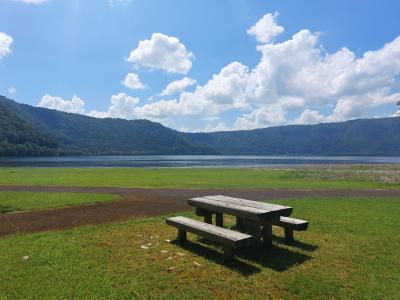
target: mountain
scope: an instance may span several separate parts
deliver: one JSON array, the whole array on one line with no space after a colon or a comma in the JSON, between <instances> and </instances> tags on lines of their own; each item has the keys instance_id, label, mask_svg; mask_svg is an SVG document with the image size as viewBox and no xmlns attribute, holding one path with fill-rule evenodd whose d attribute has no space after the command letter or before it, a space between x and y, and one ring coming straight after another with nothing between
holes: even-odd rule
<instances>
[{"instance_id":1,"label":"mountain","mask_svg":"<svg viewBox=\"0 0 400 300\"><path fill-rule=\"evenodd\" d=\"M21 119L23 119L39 132L49 137L53 140L57 142L63 154L182 154L205 154L216 153L214 150L200 145L195 145L186 138L182 133L165 127L159 124L146 120L141 120L103 119L94 118L81 115L62 112L43 108L39 108L15 102L4 97L0 97L0 102Z\"/></svg>"},{"instance_id":2,"label":"mountain","mask_svg":"<svg viewBox=\"0 0 400 300\"><path fill-rule=\"evenodd\" d=\"M7 104L0 100L0 156L29 155L53 155L58 154L58 146L56 141L43 134L38 130L33 127L30 123L17 116L13 111L8 108Z\"/></svg>"},{"instance_id":3,"label":"mountain","mask_svg":"<svg viewBox=\"0 0 400 300\"><path fill-rule=\"evenodd\" d=\"M366 119L354 120L338 123L329 123L313 125L291 125L245 131L226 132L204 133L187 134L187 137L191 140L214 149L219 153L237 155L241 154L254 155L315 155L338 156L400 156L400 118L381 118L379 119Z\"/></svg>"},{"instance_id":4,"label":"mountain","mask_svg":"<svg viewBox=\"0 0 400 300\"><path fill-rule=\"evenodd\" d=\"M0 96L0 155L57 155L80 154L146 154L150 155L167 154L221 154L244 155L359 155L400 156L400 118L363 119L337 123L310 125L292 125L244 131L205 133L182 133L147 120L98 119L81 115L34 107L16 102Z\"/></svg>"}]
</instances>

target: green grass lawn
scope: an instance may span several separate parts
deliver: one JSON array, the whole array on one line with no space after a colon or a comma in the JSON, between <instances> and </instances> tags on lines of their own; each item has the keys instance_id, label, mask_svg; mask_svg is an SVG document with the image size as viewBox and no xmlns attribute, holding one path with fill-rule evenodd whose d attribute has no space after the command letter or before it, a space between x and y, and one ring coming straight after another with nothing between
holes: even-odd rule
<instances>
[{"instance_id":1,"label":"green grass lawn","mask_svg":"<svg viewBox=\"0 0 400 300\"><path fill-rule=\"evenodd\" d=\"M48 208L81 204L85 204L118 200L119 196L118 195L104 194L74 193L35 192L0 192L0 213L15 211L27 210L43 208Z\"/></svg>"},{"instance_id":2,"label":"green grass lawn","mask_svg":"<svg viewBox=\"0 0 400 300\"><path fill-rule=\"evenodd\" d=\"M400 219L400 203L398 199L378 198L311 198L294 200L278 200L273 202L295 207L293 216L309 220L310 226L308 231L295 234L296 243L289 246L282 241L282 229L275 229L274 249L268 251L255 249L239 252L237 261L227 264L223 262L220 247L199 240L189 233L189 243L181 245L165 241L176 237L176 229L166 226L163 217L81 228L55 232L16 235L0 238L0 299L127 299L132 298L149 299L170 298L262 299L275 298L298 299L398 299L400 288ZM194 217L190 212L186 216Z\"/></svg>"},{"instance_id":3,"label":"green grass lawn","mask_svg":"<svg viewBox=\"0 0 400 300\"><path fill-rule=\"evenodd\" d=\"M326 188L330 189L343 188L399 188L399 183L388 183L377 180L356 172L346 172L347 176L326 170L319 170L317 178L314 171L299 170L241 169L133 169L119 169L109 168L105 169L97 168L0 168L0 185L47 185L70 186L99 187L140 187L171 188L175 187L184 188L311 188Z\"/></svg>"}]
</instances>

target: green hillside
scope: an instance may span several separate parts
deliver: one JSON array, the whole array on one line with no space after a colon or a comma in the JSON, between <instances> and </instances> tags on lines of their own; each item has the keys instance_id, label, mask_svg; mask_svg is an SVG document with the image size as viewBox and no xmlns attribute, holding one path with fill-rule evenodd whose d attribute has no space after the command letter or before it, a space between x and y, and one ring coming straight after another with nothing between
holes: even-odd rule
<instances>
[{"instance_id":1,"label":"green hillside","mask_svg":"<svg viewBox=\"0 0 400 300\"><path fill-rule=\"evenodd\" d=\"M208 149L201 146L195 146L182 134L174 130L165 127L159 124L146 120L134 120L130 121L119 119L99 119L76 114L67 113L43 108L39 108L17 103L3 97L0 101L21 118L25 120L39 131L48 135L58 142L60 146L66 153L73 154L193 154L214 153L213 149Z\"/></svg>"},{"instance_id":2,"label":"green hillside","mask_svg":"<svg viewBox=\"0 0 400 300\"><path fill-rule=\"evenodd\" d=\"M158 155L177 154L181 155L198 154L266 155L313 155L344 156L348 155L381 156L400 156L400 118L363 119L337 123L310 125L294 125L243 131L207 133L182 133L147 120L100 119L21 104L0 96L0 112L2 116L0 123L0 155L45 155L68 154L135 154Z\"/></svg>"},{"instance_id":3,"label":"green hillside","mask_svg":"<svg viewBox=\"0 0 400 300\"><path fill-rule=\"evenodd\" d=\"M0 101L0 156L27 156L50 155L58 154L57 145L55 141L44 135L34 128L26 121L17 116L15 113L10 110L4 102Z\"/></svg>"},{"instance_id":4,"label":"green hillside","mask_svg":"<svg viewBox=\"0 0 400 300\"><path fill-rule=\"evenodd\" d=\"M218 152L226 154L271 155L313 155L344 156L348 155L363 156L400 156L400 118L382 118L380 119L365 119L355 120L339 123L335 123L312 125L298 125L284 126L246 131L187 134L187 137L191 140L214 149Z\"/></svg>"}]
</instances>

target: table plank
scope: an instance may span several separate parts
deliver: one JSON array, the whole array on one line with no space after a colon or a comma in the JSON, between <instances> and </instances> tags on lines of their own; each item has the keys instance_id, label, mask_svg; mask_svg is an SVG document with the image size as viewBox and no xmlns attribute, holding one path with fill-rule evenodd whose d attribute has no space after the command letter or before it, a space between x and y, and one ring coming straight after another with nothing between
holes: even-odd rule
<instances>
[{"instance_id":1,"label":"table plank","mask_svg":"<svg viewBox=\"0 0 400 300\"><path fill-rule=\"evenodd\" d=\"M221 201L210 199L203 197L196 197L188 200L188 204L192 205L192 206L208 210L213 212L230 214L231 215L259 222L262 221L273 220L277 218L275 212L248 206L239 205Z\"/></svg>"},{"instance_id":2,"label":"table plank","mask_svg":"<svg viewBox=\"0 0 400 300\"><path fill-rule=\"evenodd\" d=\"M280 216L290 216L293 210L293 208L291 207L285 206L266 203L255 201L238 198L225 196L221 195L213 195L215 196L210 196L200 197L202 198L219 201L233 204L238 205L251 207L260 209L268 211L275 212Z\"/></svg>"}]
</instances>

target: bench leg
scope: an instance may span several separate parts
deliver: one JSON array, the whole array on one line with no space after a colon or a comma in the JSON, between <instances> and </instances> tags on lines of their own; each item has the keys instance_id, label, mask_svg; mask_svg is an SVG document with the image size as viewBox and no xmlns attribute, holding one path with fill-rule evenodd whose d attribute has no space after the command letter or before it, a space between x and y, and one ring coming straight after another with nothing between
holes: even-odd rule
<instances>
[{"instance_id":1,"label":"bench leg","mask_svg":"<svg viewBox=\"0 0 400 300\"><path fill-rule=\"evenodd\" d=\"M216 213L216 226L223 227L223 214L221 213Z\"/></svg>"},{"instance_id":2,"label":"bench leg","mask_svg":"<svg viewBox=\"0 0 400 300\"><path fill-rule=\"evenodd\" d=\"M289 243L290 243L294 241L294 237L293 230L288 228L286 228L284 229L285 241Z\"/></svg>"},{"instance_id":3,"label":"bench leg","mask_svg":"<svg viewBox=\"0 0 400 300\"><path fill-rule=\"evenodd\" d=\"M239 217L236 217L236 228L239 230L243 230L243 219Z\"/></svg>"},{"instance_id":4,"label":"bench leg","mask_svg":"<svg viewBox=\"0 0 400 300\"><path fill-rule=\"evenodd\" d=\"M223 256L225 260L231 260L233 258L234 254L234 249L232 247L225 245L224 246L224 252Z\"/></svg>"},{"instance_id":5,"label":"bench leg","mask_svg":"<svg viewBox=\"0 0 400 300\"><path fill-rule=\"evenodd\" d=\"M264 224L262 231L263 239L263 243L266 248L271 248L272 246L272 224L266 224L265 226Z\"/></svg>"},{"instance_id":6,"label":"bench leg","mask_svg":"<svg viewBox=\"0 0 400 300\"><path fill-rule=\"evenodd\" d=\"M187 238L187 234L186 231L182 230L183 229L178 229L178 241L183 242L185 242Z\"/></svg>"}]
</instances>

